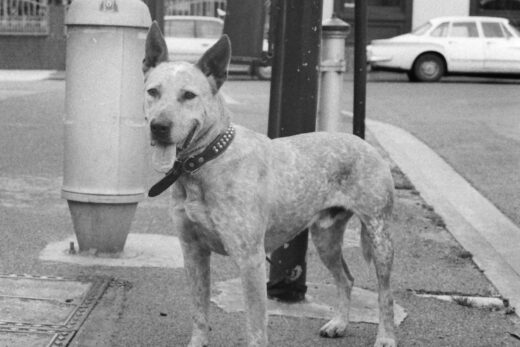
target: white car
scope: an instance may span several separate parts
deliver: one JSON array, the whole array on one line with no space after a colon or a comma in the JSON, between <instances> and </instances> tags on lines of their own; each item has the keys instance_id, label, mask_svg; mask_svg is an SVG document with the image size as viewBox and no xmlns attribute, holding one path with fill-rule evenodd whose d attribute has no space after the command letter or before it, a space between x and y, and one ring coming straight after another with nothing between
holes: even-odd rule
<instances>
[{"instance_id":1,"label":"white car","mask_svg":"<svg viewBox=\"0 0 520 347\"><path fill-rule=\"evenodd\" d=\"M443 75L454 74L520 74L520 32L511 25L507 19L492 17L442 17L433 19L409 33L388 39L373 40L367 47L367 60L373 70L403 71L407 73L410 80L429 82L438 81Z\"/></svg>"},{"instance_id":2,"label":"white car","mask_svg":"<svg viewBox=\"0 0 520 347\"><path fill-rule=\"evenodd\" d=\"M221 36L223 32L224 22L219 18L203 16L165 16L164 21L164 34L169 53L172 58L176 60L182 60L194 63L200 58L205 51L215 43ZM247 72L254 74L261 79L270 79L271 75L271 66L261 66L257 64L253 64L245 67ZM240 71L244 71L244 65L231 65L230 70L235 72ZM264 42L265 47L268 42Z\"/></svg>"}]
</instances>

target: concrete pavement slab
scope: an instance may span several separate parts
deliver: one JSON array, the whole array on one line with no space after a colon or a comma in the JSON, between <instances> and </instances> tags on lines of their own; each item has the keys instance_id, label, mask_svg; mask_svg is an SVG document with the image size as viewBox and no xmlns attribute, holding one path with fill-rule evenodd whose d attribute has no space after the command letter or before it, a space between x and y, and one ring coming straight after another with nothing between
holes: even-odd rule
<instances>
[{"instance_id":1,"label":"concrete pavement slab","mask_svg":"<svg viewBox=\"0 0 520 347\"><path fill-rule=\"evenodd\" d=\"M305 301L296 303L286 303L275 300L268 300L268 314L275 316L302 317L324 319L332 319L334 315L334 311L336 295L336 286L326 284L307 282L308 289ZM361 322L377 324L379 319L378 308L378 297L376 292L363 289L355 286L352 291L352 298L350 316L350 322ZM216 290L220 292L210 300L226 312L245 312L242 293L242 289L239 278L229 280L215 283ZM394 303L394 319L396 326L399 326L406 317L406 311L399 305Z\"/></svg>"},{"instance_id":2,"label":"concrete pavement slab","mask_svg":"<svg viewBox=\"0 0 520 347\"><path fill-rule=\"evenodd\" d=\"M102 254L83 252L79 254L70 252L71 247L71 243L77 245L75 236L69 237L61 241L49 243L41 252L39 258L44 261L61 262L85 266L92 266L97 265L106 266L129 267L150 267L173 268L182 268L184 265L179 239L175 236L148 234L131 233L128 236L123 252L115 254Z\"/></svg>"}]
</instances>

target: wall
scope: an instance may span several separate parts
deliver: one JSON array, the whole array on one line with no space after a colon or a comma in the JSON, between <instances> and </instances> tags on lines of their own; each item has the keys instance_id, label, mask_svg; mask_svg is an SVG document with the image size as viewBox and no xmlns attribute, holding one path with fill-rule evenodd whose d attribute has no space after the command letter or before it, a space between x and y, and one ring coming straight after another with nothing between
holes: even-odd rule
<instances>
[{"instance_id":1,"label":"wall","mask_svg":"<svg viewBox=\"0 0 520 347\"><path fill-rule=\"evenodd\" d=\"M64 17L65 11L63 6L56 1L52 1L49 5L49 34L40 36L36 35L0 35L0 69L42 69L65 70L65 45L66 41L64 33Z\"/></svg>"},{"instance_id":2,"label":"wall","mask_svg":"<svg viewBox=\"0 0 520 347\"><path fill-rule=\"evenodd\" d=\"M412 28L415 28L432 18L443 16L467 16L470 12L470 0L414 0L412 18Z\"/></svg>"}]
</instances>

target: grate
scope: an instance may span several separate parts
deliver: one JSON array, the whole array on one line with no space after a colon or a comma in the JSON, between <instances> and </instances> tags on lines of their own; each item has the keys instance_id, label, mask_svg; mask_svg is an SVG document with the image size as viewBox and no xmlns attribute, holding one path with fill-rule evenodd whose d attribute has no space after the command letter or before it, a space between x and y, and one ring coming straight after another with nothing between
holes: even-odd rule
<instances>
[{"instance_id":1,"label":"grate","mask_svg":"<svg viewBox=\"0 0 520 347\"><path fill-rule=\"evenodd\" d=\"M59 277L22 275L11 274L7 275L0 275L0 346L25 347L29 346L42 347L67 346L84 322L111 282L111 278L99 277L82 277L75 279L70 279Z\"/></svg>"}]
</instances>

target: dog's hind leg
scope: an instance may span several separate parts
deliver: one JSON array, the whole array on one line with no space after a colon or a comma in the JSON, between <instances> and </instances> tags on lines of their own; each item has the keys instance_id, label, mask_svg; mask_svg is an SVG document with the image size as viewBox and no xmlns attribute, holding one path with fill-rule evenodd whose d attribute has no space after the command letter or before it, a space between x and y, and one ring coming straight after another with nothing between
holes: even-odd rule
<instances>
[{"instance_id":1,"label":"dog's hind leg","mask_svg":"<svg viewBox=\"0 0 520 347\"><path fill-rule=\"evenodd\" d=\"M377 338L374 347L396 347L396 342L394 328L394 321L393 298L390 286L390 277L393 260L393 245L388 231L382 218L373 218L361 217L362 220L361 241L363 252L367 261L373 260L378 281L379 324Z\"/></svg>"},{"instance_id":2,"label":"dog's hind leg","mask_svg":"<svg viewBox=\"0 0 520 347\"><path fill-rule=\"evenodd\" d=\"M321 260L333 276L337 289L338 304L334 318L324 325L320 330L320 335L324 337L340 337L345 335L349 320L350 298L354 280L343 258L342 252L343 236L346 225L353 213L340 208L332 208L327 210L322 211L314 222L310 227L311 235Z\"/></svg>"}]
</instances>

